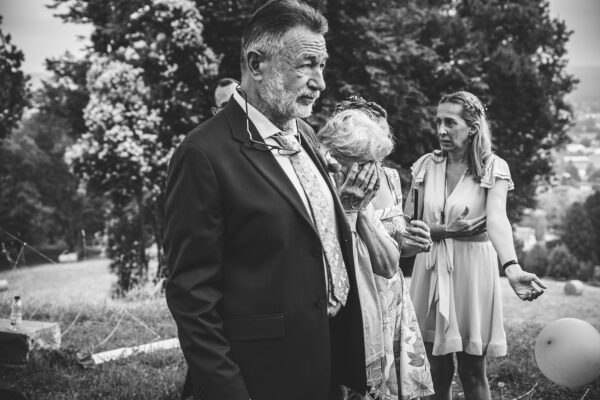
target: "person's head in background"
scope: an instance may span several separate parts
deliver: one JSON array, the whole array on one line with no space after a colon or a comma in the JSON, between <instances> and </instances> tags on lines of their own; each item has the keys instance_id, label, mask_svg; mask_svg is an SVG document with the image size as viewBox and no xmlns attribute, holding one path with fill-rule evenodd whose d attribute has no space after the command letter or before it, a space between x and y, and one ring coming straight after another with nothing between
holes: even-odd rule
<instances>
[{"instance_id":1,"label":"person's head in background","mask_svg":"<svg viewBox=\"0 0 600 400\"><path fill-rule=\"evenodd\" d=\"M380 163L389 155L394 148L394 144L391 131L386 119L387 115L386 111L375 102L367 102L356 95L337 104L333 115L325 124L317 134L320 144L344 167L348 167L353 163L362 164L370 162Z\"/></svg>"},{"instance_id":2,"label":"person's head in background","mask_svg":"<svg viewBox=\"0 0 600 400\"><path fill-rule=\"evenodd\" d=\"M213 115L215 115L222 110L229 101L239 83L236 79L226 77L218 80L211 86L210 91L211 111Z\"/></svg>"},{"instance_id":3,"label":"person's head in background","mask_svg":"<svg viewBox=\"0 0 600 400\"><path fill-rule=\"evenodd\" d=\"M277 126L283 128L296 118L308 117L312 112L313 105L325 86L323 71L328 56L324 36L328 29L327 22L323 15L302 1L292 0L277 0L267 2L253 14L242 36L241 61L242 88L247 95L247 100Z\"/></svg>"}]
</instances>

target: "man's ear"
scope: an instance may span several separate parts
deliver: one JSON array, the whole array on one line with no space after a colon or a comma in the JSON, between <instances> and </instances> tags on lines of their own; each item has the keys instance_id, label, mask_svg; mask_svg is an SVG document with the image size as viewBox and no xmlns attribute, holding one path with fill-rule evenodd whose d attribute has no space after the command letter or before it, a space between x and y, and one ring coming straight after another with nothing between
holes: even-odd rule
<instances>
[{"instance_id":1,"label":"man's ear","mask_svg":"<svg viewBox=\"0 0 600 400\"><path fill-rule=\"evenodd\" d=\"M259 81L262 80L264 69L264 55L256 51L249 51L246 57L246 65L250 74L254 79Z\"/></svg>"}]
</instances>

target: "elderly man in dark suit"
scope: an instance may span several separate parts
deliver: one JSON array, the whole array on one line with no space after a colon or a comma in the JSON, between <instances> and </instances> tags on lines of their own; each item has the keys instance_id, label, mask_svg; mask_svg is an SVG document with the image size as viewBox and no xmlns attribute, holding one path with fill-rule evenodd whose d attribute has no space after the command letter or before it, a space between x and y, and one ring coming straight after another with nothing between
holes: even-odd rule
<instances>
[{"instance_id":1,"label":"elderly man in dark suit","mask_svg":"<svg viewBox=\"0 0 600 400\"><path fill-rule=\"evenodd\" d=\"M323 71L327 57L324 35L328 24L322 15L304 3L294 0L267 2L253 14L242 37L241 61L242 84L222 112L191 131L175 152L170 162L166 194L166 228L164 246L170 271L166 290L167 302L177 324L181 346L189 368L184 396L191 391L196 398L212 400L325 400L331 395L331 388L343 383L364 394L366 386L363 329L354 268L351 231L345 212L321 160L313 147L314 132L301 118L311 115L313 104L325 87ZM350 173L367 193L377 185L373 168L363 168ZM353 192L344 198L356 206L364 198Z\"/></svg>"}]
</instances>

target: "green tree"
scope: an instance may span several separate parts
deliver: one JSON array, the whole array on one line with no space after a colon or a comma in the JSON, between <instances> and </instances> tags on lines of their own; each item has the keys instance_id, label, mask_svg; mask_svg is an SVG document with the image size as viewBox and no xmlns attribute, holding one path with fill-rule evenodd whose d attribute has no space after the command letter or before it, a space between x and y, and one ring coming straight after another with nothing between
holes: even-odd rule
<instances>
[{"instance_id":1,"label":"green tree","mask_svg":"<svg viewBox=\"0 0 600 400\"><path fill-rule=\"evenodd\" d=\"M0 187L0 218L7 229L29 243L38 245L65 242L69 250L82 250L82 229L90 239L93 233L102 230L102 199L81 193L77 179L70 173L64 159L64 152L85 129L81 108L87 103L87 91L81 92L81 85L85 86L85 71L87 67L67 57L61 62L49 60L48 69L53 73L33 95L33 107L17 129L5 139L0 149L0 169L3 181Z\"/></svg>"},{"instance_id":2,"label":"green tree","mask_svg":"<svg viewBox=\"0 0 600 400\"><path fill-rule=\"evenodd\" d=\"M162 244L163 194L168 160L173 149L183 135L206 117L201 113L207 102L200 88L217 73L219 59L204 42L202 35L202 17L193 2L185 0L155 0L126 14L116 13L108 15L108 20L100 20L97 29L102 32L95 44L96 52L89 56L90 66L87 73L87 86L89 101L83 112L86 131L66 153L66 157L74 172L90 191L105 193L110 202L107 227L109 240L109 255L113 261L111 267L119 275L119 294L147 280L148 257L145 250L151 243ZM107 33L102 29L118 22L123 25ZM112 40L105 44L104 33ZM158 259L163 268L162 254Z\"/></svg>"},{"instance_id":3,"label":"green tree","mask_svg":"<svg viewBox=\"0 0 600 400\"><path fill-rule=\"evenodd\" d=\"M35 146L21 135L13 134L21 118L24 109L28 103L29 93L27 85L28 78L24 74L22 70L23 54L16 46L11 43L11 36L3 32L0 27L0 227L24 240L39 239L39 232L35 230L36 218L43 209L39 199L39 193L26 179L34 168L35 162L32 156L35 152ZM0 243L11 248L12 239L0 231ZM0 16L0 26L2 22L2 16Z\"/></svg>"},{"instance_id":4,"label":"green tree","mask_svg":"<svg viewBox=\"0 0 600 400\"><path fill-rule=\"evenodd\" d=\"M572 255L568 248L564 244L560 244L552 249L548 255L548 261L547 276L563 279L568 279L577 277L580 267L580 263L576 257Z\"/></svg>"},{"instance_id":5,"label":"green tree","mask_svg":"<svg viewBox=\"0 0 600 400\"><path fill-rule=\"evenodd\" d=\"M582 261L586 261L597 262L596 253L596 248L598 244L595 238L595 231L591 221L584 207L581 203L577 202L572 204L565 215L563 226L563 232L561 240L575 257Z\"/></svg>"},{"instance_id":6,"label":"green tree","mask_svg":"<svg viewBox=\"0 0 600 400\"><path fill-rule=\"evenodd\" d=\"M67 51L62 57L46 60L46 70L51 73L51 77L42 81L42 87L34 95L34 103L40 115L58 118L62 121L62 129L66 136L72 139L78 139L86 130L83 111L89 100L89 94L86 87L86 76L91 62L86 59L77 59Z\"/></svg>"},{"instance_id":7,"label":"green tree","mask_svg":"<svg viewBox=\"0 0 600 400\"><path fill-rule=\"evenodd\" d=\"M82 231L88 241L104 229L103 220L106 209L104 194L85 191L76 178L70 171L64 159L64 153L86 130L82 109L88 104L89 96L86 86L86 76L90 62L84 59L76 59L67 52L63 57L46 60L46 68L52 75L42 83L42 87L33 95L37 111L23 124L45 155L44 172L37 184L42 194L44 204L53 209L53 218L46 222L53 227L53 235L63 240L71 251L82 252ZM55 182L63 182L57 186Z\"/></svg>"},{"instance_id":8,"label":"green tree","mask_svg":"<svg viewBox=\"0 0 600 400\"><path fill-rule=\"evenodd\" d=\"M21 65L24 59L23 53L15 45L11 44L11 37L9 34L5 35L0 28L0 140L9 135L12 129L16 127L21 118L23 110L28 103L29 92L27 86L28 77L24 75ZM0 14L0 26L2 22L2 17Z\"/></svg>"},{"instance_id":9,"label":"green tree","mask_svg":"<svg viewBox=\"0 0 600 400\"><path fill-rule=\"evenodd\" d=\"M596 244L593 249L596 256L596 261L600 261L600 246L597 244L600 243L600 190L596 190L593 194L587 197L584 204L585 211L593 232L591 240Z\"/></svg>"},{"instance_id":10,"label":"green tree","mask_svg":"<svg viewBox=\"0 0 600 400\"><path fill-rule=\"evenodd\" d=\"M548 252L545 246L541 244L536 244L526 252L525 257L523 261L524 266L528 271L536 274L541 277L545 276L547 271L548 265Z\"/></svg>"},{"instance_id":11,"label":"green tree","mask_svg":"<svg viewBox=\"0 0 600 400\"><path fill-rule=\"evenodd\" d=\"M22 130L14 132L0 142L0 227L24 241L35 244L41 243L46 235L44 220L50 216L50 210L42 203L40 190L34 182L39 173L43 154L34 141ZM0 241L11 241L8 236L0 235Z\"/></svg>"}]
</instances>

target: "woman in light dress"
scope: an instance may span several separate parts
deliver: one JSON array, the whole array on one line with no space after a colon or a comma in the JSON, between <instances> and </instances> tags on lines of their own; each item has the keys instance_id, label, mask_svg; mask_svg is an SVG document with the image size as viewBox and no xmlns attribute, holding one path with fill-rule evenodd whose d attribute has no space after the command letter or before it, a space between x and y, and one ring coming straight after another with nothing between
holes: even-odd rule
<instances>
[{"instance_id":1,"label":"woman in light dress","mask_svg":"<svg viewBox=\"0 0 600 400\"><path fill-rule=\"evenodd\" d=\"M382 271L371 261L374 256L371 245L372 235L358 228L355 232L357 277L365 330L365 351L366 355L368 392L366 398L352 392L349 399L380 399L384 400L411 399L432 394L433 386L423 343L406 284L397 263L390 270ZM380 162L393 150L393 142L385 111L378 105L359 98L353 98L339 104L333 116L319 132L318 137L322 145L342 166L341 171L335 178L339 185L347 181L346 176L369 164L376 164L379 177L376 191L368 195L374 198L360 211L371 220L374 226L396 242L402 256L411 256L432 246L427 225L417 220L406 226L402 211L402 199L399 176L395 170L380 167Z\"/></svg>"},{"instance_id":2,"label":"woman in light dress","mask_svg":"<svg viewBox=\"0 0 600 400\"><path fill-rule=\"evenodd\" d=\"M486 356L493 357L506 355L507 345L503 322L498 258L503 267L509 283L517 295L524 300L533 300L542 294L545 287L538 277L522 270L516 257L511 228L506 212L507 192L513 188L509 167L504 160L491 152L491 139L483 105L473 94L464 91L443 96L437 108L436 123L440 149L422 157L412 165L412 187L418 190L418 202L422 220L429 225L433 246L430 252L417 254L413 270L410 291L431 367L435 393L433 399L451 399L451 383L455 372L453 354L456 354L458 373L466 399L486 400L491 398L486 373ZM407 201L406 210L413 210L412 190Z\"/></svg>"}]
</instances>

